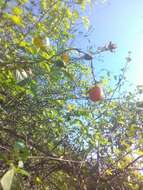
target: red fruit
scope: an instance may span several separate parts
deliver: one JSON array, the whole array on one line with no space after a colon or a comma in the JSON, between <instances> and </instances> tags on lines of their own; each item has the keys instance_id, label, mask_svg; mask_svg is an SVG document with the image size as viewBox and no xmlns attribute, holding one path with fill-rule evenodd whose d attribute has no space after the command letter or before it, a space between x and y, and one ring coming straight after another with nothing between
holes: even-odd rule
<instances>
[{"instance_id":1,"label":"red fruit","mask_svg":"<svg viewBox=\"0 0 143 190\"><path fill-rule=\"evenodd\" d=\"M97 101L102 100L104 96L102 87L97 85L95 86L89 90L89 96L90 100L95 101L93 102Z\"/></svg>"}]
</instances>

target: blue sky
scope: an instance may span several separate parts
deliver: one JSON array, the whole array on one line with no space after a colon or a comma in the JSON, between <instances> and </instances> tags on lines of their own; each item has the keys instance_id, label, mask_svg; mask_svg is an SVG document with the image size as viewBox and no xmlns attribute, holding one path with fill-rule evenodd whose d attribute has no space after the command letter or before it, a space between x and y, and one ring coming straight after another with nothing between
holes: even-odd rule
<instances>
[{"instance_id":1,"label":"blue sky","mask_svg":"<svg viewBox=\"0 0 143 190\"><path fill-rule=\"evenodd\" d=\"M103 58L104 62L97 63L95 59L95 67L99 70L102 68L106 68L117 74L125 62L125 58L128 54L128 50L132 52L132 62L130 63L130 67L128 71L127 76L128 80L136 85L143 84L143 0L107 0L107 2L103 4L99 3L95 4L92 10L88 8L85 13L85 16L88 12L91 24L95 29L89 37L92 45L98 46L103 45L110 40L116 43L118 47L116 54L108 53L103 54ZM85 47L87 44L86 40L81 41L80 37L77 41L82 48L84 43Z\"/></svg>"}]
</instances>

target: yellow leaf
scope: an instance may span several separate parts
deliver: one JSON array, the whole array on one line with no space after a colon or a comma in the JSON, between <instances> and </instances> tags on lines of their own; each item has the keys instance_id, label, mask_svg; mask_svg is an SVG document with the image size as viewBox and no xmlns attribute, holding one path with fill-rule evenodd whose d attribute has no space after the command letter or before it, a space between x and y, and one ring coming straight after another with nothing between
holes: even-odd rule
<instances>
[{"instance_id":1,"label":"yellow leaf","mask_svg":"<svg viewBox=\"0 0 143 190\"><path fill-rule=\"evenodd\" d=\"M112 175L113 174L111 169L107 169L106 172L107 175Z\"/></svg>"},{"instance_id":2,"label":"yellow leaf","mask_svg":"<svg viewBox=\"0 0 143 190\"><path fill-rule=\"evenodd\" d=\"M21 15L23 12L23 10L18 7L14 7L16 8L13 8L12 12L16 15Z\"/></svg>"},{"instance_id":3,"label":"yellow leaf","mask_svg":"<svg viewBox=\"0 0 143 190\"><path fill-rule=\"evenodd\" d=\"M21 3L22 5L26 3L28 3L29 0L22 0Z\"/></svg>"},{"instance_id":4,"label":"yellow leaf","mask_svg":"<svg viewBox=\"0 0 143 190\"><path fill-rule=\"evenodd\" d=\"M67 8L67 15L70 19L72 17L72 13L69 8L68 10Z\"/></svg>"},{"instance_id":5,"label":"yellow leaf","mask_svg":"<svg viewBox=\"0 0 143 190\"><path fill-rule=\"evenodd\" d=\"M38 177L36 177L36 180L35 180L37 184L41 184L42 182L42 180Z\"/></svg>"},{"instance_id":6,"label":"yellow leaf","mask_svg":"<svg viewBox=\"0 0 143 190\"><path fill-rule=\"evenodd\" d=\"M21 41L19 45L22 47L25 47L29 44L25 41Z\"/></svg>"},{"instance_id":7,"label":"yellow leaf","mask_svg":"<svg viewBox=\"0 0 143 190\"><path fill-rule=\"evenodd\" d=\"M135 153L136 154L140 156L142 156L143 155L143 151L141 150L136 150Z\"/></svg>"},{"instance_id":8,"label":"yellow leaf","mask_svg":"<svg viewBox=\"0 0 143 190\"><path fill-rule=\"evenodd\" d=\"M22 20L20 16L13 15L10 17L14 24L15 23L17 25L22 25Z\"/></svg>"},{"instance_id":9,"label":"yellow leaf","mask_svg":"<svg viewBox=\"0 0 143 190\"><path fill-rule=\"evenodd\" d=\"M73 110L73 106L69 104L67 107L67 108L69 112Z\"/></svg>"},{"instance_id":10,"label":"yellow leaf","mask_svg":"<svg viewBox=\"0 0 143 190\"><path fill-rule=\"evenodd\" d=\"M123 168L122 164L118 162L118 164L117 165L119 169L123 169Z\"/></svg>"}]
</instances>

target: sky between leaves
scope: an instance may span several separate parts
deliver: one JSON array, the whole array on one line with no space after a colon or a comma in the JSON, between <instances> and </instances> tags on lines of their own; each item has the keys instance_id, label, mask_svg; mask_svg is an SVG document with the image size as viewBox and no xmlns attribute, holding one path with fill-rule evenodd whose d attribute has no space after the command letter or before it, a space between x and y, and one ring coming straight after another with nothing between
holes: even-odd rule
<instances>
[{"instance_id":1,"label":"sky between leaves","mask_svg":"<svg viewBox=\"0 0 143 190\"><path fill-rule=\"evenodd\" d=\"M92 10L88 7L85 13L86 14L88 13L90 20L91 24L94 28L93 32L89 35L88 39L91 41L91 45L95 45L97 47L103 45L107 42L111 40L116 43L118 47L117 52L113 54L109 53L103 53L103 62L97 63L95 59L94 63L96 68L96 73L102 68L108 69L118 75L119 71L124 64L125 63L125 59L128 55L128 51L132 51L131 55L132 61L130 64L129 69L127 75L127 80L135 85L143 84L143 0L107 0L107 2L102 4L96 2ZM81 39L79 34L76 43L80 47L86 47L89 42L85 39Z\"/></svg>"}]
</instances>

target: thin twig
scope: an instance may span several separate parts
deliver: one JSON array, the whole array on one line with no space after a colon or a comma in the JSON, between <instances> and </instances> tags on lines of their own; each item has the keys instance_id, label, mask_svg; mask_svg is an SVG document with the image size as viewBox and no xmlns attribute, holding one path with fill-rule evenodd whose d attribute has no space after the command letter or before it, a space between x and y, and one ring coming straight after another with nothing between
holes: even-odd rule
<instances>
[{"instance_id":1,"label":"thin twig","mask_svg":"<svg viewBox=\"0 0 143 190\"><path fill-rule=\"evenodd\" d=\"M46 159L50 160L48 159L53 160L60 161L72 163L82 164L86 162L88 161L78 160L80 161L76 160L71 160L60 158L58 158L50 156L45 156L47 157L43 156L30 156L27 158L32 159Z\"/></svg>"}]
</instances>

